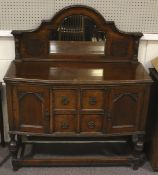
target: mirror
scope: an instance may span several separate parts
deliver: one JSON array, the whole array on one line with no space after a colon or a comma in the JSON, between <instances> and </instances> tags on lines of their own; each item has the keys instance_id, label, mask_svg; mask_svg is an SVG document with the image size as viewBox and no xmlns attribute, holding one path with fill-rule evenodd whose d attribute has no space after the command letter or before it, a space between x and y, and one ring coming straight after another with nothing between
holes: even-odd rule
<instances>
[{"instance_id":1,"label":"mirror","mask_svg":"<svg viewBox=\"0 0 158 175\"><path fill-rule=\"evenodd\" d=\"M106 35L105 32L99 30L99 29L92 19L86 16L80 15L72 15L74 16L69 16L64 19L58 29L51 32L50 41L50 53L53 54L71 54L75 55L90 54L104 54L105 52Z\"/></svg>"}]
</instances>

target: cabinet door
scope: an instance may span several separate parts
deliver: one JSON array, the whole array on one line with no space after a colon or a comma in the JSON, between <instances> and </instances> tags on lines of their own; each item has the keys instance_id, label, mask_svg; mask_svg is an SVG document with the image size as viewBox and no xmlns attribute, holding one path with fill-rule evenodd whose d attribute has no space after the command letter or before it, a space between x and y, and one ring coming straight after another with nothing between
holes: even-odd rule
<instances>
[{"instance_id":1,"label":"cabinet door","mask_svg":"<svg viewBox=\"0 0 158 175\"><path fill-rule=\"evenodd\" d=\"M125 86L123 87L114 87L111 89L110 100L110 109L109 124L110 122L109 130L111 133L132 132L137 131L139 128L138 124L141 117L141 111L143 107L143 102L144 88L139 86Z\"/></svg>"},{"instance_id":2,"label":"cabinet door","mask_svg":"<svg viewBox=\"0 0 158 175\"><path fill-rule=\"evenodd\" d=\"M14 107L15 125L17 130L27 132L49 132L49 127L50 121L49 123L50 118L49 113L49 92L47 88L36 86L23 85L19 85L19 86L14 88L13 95L14 103L13 101Z\"/></svg>"}]
</instances>

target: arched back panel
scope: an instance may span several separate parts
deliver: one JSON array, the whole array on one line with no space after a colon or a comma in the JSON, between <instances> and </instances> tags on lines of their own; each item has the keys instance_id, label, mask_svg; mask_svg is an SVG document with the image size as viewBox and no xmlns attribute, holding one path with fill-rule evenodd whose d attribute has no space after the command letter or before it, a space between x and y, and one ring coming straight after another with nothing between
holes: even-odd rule
<instances>
[{"instance_id":1,"label":"arched back panel","mask_svg":"<svg viewBox=\"0 0 158 175\"><path fill-rule=\"evenodd\" d=\"M114 22L105 21L102 15L97 11L91 7L79 5L74 6L70 6L65 8L61 10L49 21L43 21L40 26L40 27L35 30L19 31L13 31L12 33L15 38L16 59L20 59L24 61L31 61L29 60L37 61L41 60L48 61L61 61L65 60L81 61L79 60L94 62L92 61L103 62L137 62L137 57L139 42L139 40L143 33L132 33L122 32L117 29ZM80 15L85 16L92 20L96 25L99 30L100 31L104 32L106 36L105 51L103 54L93 54L89 53L84 55L85 54L70 54L65 57L64 58L64 54L50 54L50 36L53 32L57 31L64 19L74 15ZM66 48L67 44L65 41L65 46L63 43L63 47ZM77 47L75 43L73 47Z\"/></svg>"}]
</instances>

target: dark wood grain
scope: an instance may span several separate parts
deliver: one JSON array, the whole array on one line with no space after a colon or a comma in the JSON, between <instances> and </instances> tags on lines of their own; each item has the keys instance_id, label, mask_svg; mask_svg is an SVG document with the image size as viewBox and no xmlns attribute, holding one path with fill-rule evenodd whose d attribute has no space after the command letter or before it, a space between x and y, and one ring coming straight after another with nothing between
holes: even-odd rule
<instances>
[{"instance_id":1,"label":"dark wood grain","mask_svg":"<svg viewBox=\"0 0 158 175\"><path fill-rule=\"evenodd\" d=\"M111 93L110 100L110 106L111 118L110 116L111 122L111 132L117 132L117 130L120 132L124 132L125 130L134 131L139 130L139 123L144 122L140 120L141 113L141 109L143 104L144 88L140 86L131 86L133 87L127 86L123 86L125 87L117 87L113 88ZM144 121L145 119L145 115L143 119Z\"/></svg>"},{"instance_id":2,"label":"dark wood grain","mask_svg":"<svg viewBox=\"0 0 158 175\"><path fill-rule=\"evenodd\" d=\"M151 88L150 98L149 109L148 117L147 122L146 133L147 131L146 142L146 153L154 171L158 171L158 149L157 151L158 143L158 107L157 109L158 103L158 90L157 92L158 86L158 74L155 68L150 68L150 74L154 82Z\"/></svg>"},{"instance_id":3,"label":"dark wood grain","mask_svg":"<svg viewBox=\"0 0 158 175\"><path fill-rule=\"evenodd\" d=\"M49 21L42 22L41 26L37 30L23 31L12 31L15 38L15 44L16 58L11 64L4 78L5 83L6 81L9 124L9 131L11 139L9 146L12 157L13 170L17 170L18 166L57 165L86 165L125 164L133 164L133 168L136 169L143 163L143 150L146 119L150 86L152 81L142 64L138 62L137 57L139 40L142 35L141 33L128 33L119 31L113 22L107 22L100 13L89 7L88 6L71 6L60 11ZM66 159L57 158L49 159L25 159L23 156L19 158L17 153L24 147L24 135L25 139L29 136L34 136L34 141L39 137L45 137L44 144L47 138L49 140L57 139L70 141L74 138L84 140L83 143L93 138L96 141L112 140L116 137L122 136L125 140L128 135L131 144L132 150L128 155L120 156L111 154L107 156L92 156L83 158L81 155L72 157L70 156ZM73 15L84 15L91 19L95 24L98 30L104 33L106 37L105 42L99 42L95 43L91 42L71 41L51 41L50 37L58 28L66 17ZM53 43L54 50L50 54L50 42ZM91 146L85 148L85 153L94 145L92 141ZM34 142L30 143L34 146Z\"/></svg>"},{"instance_id":4,"label":"dark wood grain","mask_svg":"<svg viewBox=\"0 0 158 175\"><path fill-rule=\"evenodd\" d=\"M50 118L49 105L49 93L47 89L45 88L34 86L25 85L21 85L13 89L13 97L14 101L13 108L15 109L14 112L14 116L15 116L14 120L14 124L16 128L16 130L26 131L39 132L49 131Z\"/></svg>"},{"instance_id":5,"label":"dark wood grain","mask_svg":"<svg viewBox=\"0 0 158 175\"><path fill-rule=\"evenodd\" d=\"M118 84L125 83L146 83L151 82L151 80L145 69L143 67L141 63L132 64L130 63L87 63L65 62L61 63L55 62L20 62L12 62L10 68L7 73L4 79L8 82L11 80L12 81L25 82L30 82L35 83L37 82L49 84L54 83L60 83L64 84L68 83L75 84L80 84L84 83L91 84L116 84L116 81ZM99 71L99 76L98 74Z\"/></svg>"},{"instance_id":6,"label":"dark wood grain","mask_svg":"<svg viewBox=\"0 0 158 175\"><path fill-rule=\"evenodd\" d=\"M94 56L94 60L101 60L104 62L109 61L124 61L133 62L137 61L139 38L144 34L140 33L132 33L122 32L116 28L115 23L111 21L110 22L106 21L101 14L94 9L86 6L79 5L77 6L71 6L64 9L60 11L49 21L42 22L39 28L33 31L31 30L27 31L13 31L12 34L14 35L16 42L16 59L30 60L37 60L40 58L44 60L48 59L48 58L52 60L57 59L62 62L63 56L63 47L66 51L65 55L69 54L69 59L80 59L83 54L88 56L84 59L91 60L93 54ZM66 41L61 49L55 44L56 48L54 52L59 54L49 54L49 37L54 31L54 35L65 18L75 15L82 15L87 17L92 20L99 30L106 34L106 42L104 50L104 54L100 54L100 49L97 51L96 47L91 47L91 44L85 48L83 46L83 53L82 51L80 42L76 42L73 47L76 45L77 49L76 51L71 48L71 52L67 52L67 48L69 47ZM88 53L90 49L91 53Z\"/></svg>"}]
</instances>

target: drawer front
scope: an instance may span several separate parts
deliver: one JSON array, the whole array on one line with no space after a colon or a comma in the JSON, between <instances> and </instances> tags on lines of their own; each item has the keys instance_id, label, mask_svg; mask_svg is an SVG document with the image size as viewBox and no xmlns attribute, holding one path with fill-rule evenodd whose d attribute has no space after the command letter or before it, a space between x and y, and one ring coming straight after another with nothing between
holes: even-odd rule
<instances>
[{"instance_id":1,"label":"drawer front","mask_svg":"<svg viewBox=\"0 0 158 175\"><path fill-rule=\"evenodd\" d=\"M57 132L75 132L76 128L76 117L75 115L67 114L68 115L62 114L56 114L54 117L54 131Z\"/></svg>"},{"instance_id":2,"label":"drawer front","mask_svg":"<svg viewBox=\"0 0 158 175\"><path fill-rule=\"evenodd\" d=\"M104 95L105 97L105 93L103 89L83 89L81 93L81 108L85 110L88 109L92 109L103 110L104 108L105 100Z\"/></svg>"},{"instance_id":3,"label":"drawer front","mask_svg":"<svg viewBox=\"0 0 158 175\"><path fill-rule=\"evenodd\" d=\"M104 119L103 115L95 114L84 114L86 115L81 115L80 119L81 125L81 132L101 132L103 131Z\"/></svg>"},{"instance_id":4,"label":"drawer front","mask_svg":"<svg viewBox=\"0 0 158 175\"><path fill-rule=\"evenodd\" d=\"M54 109L76 109L77 105L77 91L74 89L75 90L71 89L61 89L57 90L53 90L53 95L54 93L53 97L54 97L53 99Z\"/></svg>"}]
</instances>

